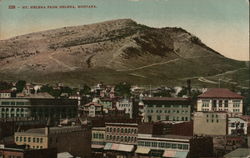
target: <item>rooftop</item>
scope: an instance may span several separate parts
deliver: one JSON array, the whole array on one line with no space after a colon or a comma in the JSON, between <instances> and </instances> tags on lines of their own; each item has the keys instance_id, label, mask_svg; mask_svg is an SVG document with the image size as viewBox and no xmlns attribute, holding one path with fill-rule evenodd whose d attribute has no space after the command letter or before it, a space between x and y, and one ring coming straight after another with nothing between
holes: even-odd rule
<instances>
[{"instance_id":1,"label":"rooftop","mask_svg":"<svg viewBox=\"0 0 250 158\"><path fill-rule=\"evenodd\" d=\"M147 97L143 98L143 101L189 101L189 99L187 98L182 98L168 97Z\"/></svg>"},{"instance_id":2,"label":"rooftop","mask_svg":"<svg viewBox=\"0 0 250 158\"><path fill-rule=\"evenodd\" d=\"M13 91L9 90L0 90L0 93L11 93Z\"/></svg>"},{"instance_id":3,"label":"rooftop","mask_svg":"<svg viewBox=\"0 0 250 158\"><path fill-rule=\"evenodd\" d=\"M58 133L69 133L74 131L78 131L82 129L81 126L62 126L60 127L49 127L49 133L53 133L51 134ZM17 132L17 133L21 134L19 133L26 134L38 134L45 135L45 128L33 128L35 129L30 129L24 132Z\"/></svg>"},{"instance_id":4,"label":"rooftop","mask_svg":"<svg viewBox=\"0 0 250 158\"><path fill-rule=\"evenodd\" d=\"M244 97L234 92L233 92L228 89L222 88L213 88L209 89L205 92L197 97L200 98L230 98L239 99L243 99Z\"/></svg>"},{"instance_id":5,"label":"rooftop","mask_svg":"<svg viewBox=\"0 0 250 158\"><path fill-rule=\"evenodd\" d=\"M115 125L128 126L138 126L138 124L136 123L105 123L105 125Z\"/></svg>"},{"instance_id":6,"label":"rooftop","mask_svg":"<svg viewBox=\"0 0 250 158\"><path fill-rule=\"evenodd\" d=\"M160 135L144 134L138 134L138 139L147 139L162 140L168 140L183 141L188 141L192 138L191 136L187 136L173 135Z\"/></svg>"}]
</instances>

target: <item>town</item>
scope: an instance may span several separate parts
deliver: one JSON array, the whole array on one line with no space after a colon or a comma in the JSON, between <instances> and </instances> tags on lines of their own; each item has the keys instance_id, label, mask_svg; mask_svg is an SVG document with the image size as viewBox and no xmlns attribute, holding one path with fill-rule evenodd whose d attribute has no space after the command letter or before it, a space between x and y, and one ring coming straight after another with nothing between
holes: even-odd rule
<instances>
[{"instance_id":1,"label":"town","mask_svg":"<svg viewBox=\"0 0 250 158\"><path fill-rule=\"evenodd\" d=\"M186 81L186 85L179 87L144 85L132 85L126 82L122 82L115 85L107 85L101 82L93 86L85 84L75 87L66 86L62 83L52 84L30 83L23 80L14 82L0 81L0 158L249 158L250 154L250 98L249 89L217 86L207 88L193 87L190 79Z\"/></svg>"}]
</instances>

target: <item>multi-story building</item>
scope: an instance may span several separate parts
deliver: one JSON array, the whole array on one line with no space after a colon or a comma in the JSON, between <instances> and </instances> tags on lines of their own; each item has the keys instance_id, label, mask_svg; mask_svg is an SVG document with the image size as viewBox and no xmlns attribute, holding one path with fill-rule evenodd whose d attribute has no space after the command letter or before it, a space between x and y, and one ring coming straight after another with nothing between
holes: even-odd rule
<instances>
[{"instance_id":1,"label":"multi-story building","mask_svg":"<svg viewBox=\"0 0 250 158\"><path fill-rule=\"evenodd\" d=\"M221 88L213 88L208 90L202 94L198 96L197 105L197 111L225 111L231 115L242 115L243 111L243 96L242 96L227 89Z\"/></svg>"},{"instance_id":2,"label":"multi-story building","mask_svg":"<svg viewBox=\"0 0 250 158\"><path fill-rule=\"evenodd\" d=\"M103 109L103 105L97 102L91 102L86 104L85 104L81 110L83 114L83 116L88 117L102 117L104 113Z\"/></svg>"},{"instance_id":3,"label":"multi-story building","mask_svg":"<svg viewBox=\"0 0 250 158\"><path fill-rule=\"evenodd\" d=\"M219 136L223 136L227 135L228 131L228 114L225 112L196 112L194 115L194 135L202 135Z\"/></svg>"},{"instance_id":4,"label":"multi-story building","mask_svg":"<svg viewBox=\"0 0 250 158\"><path fill-rule=\"evenodd\" d=\"M105 123L106 129L106 136L105 136L107 144L108 143L116 143L127 144L131 144L135 145L137 142L138 128L138 124L134 123Z\"/></svg>"},{"instance_id":5,"label":"multi-story building","mask_svg":"<svg viewBox=\"0 0 250 158\"><path fill-rule=\"evenodd\" d=\"M178 98L158 97L148 97L150 98L145 98L143 99L144 107L144 119L142 119L146 122L152 122L164 120L177 121L190 121L191 119L191 103L190 99L186 98Z\"/></svg>"},{"instance_id":6,"label":"multi-story building","mask_svg":"<svg viewBox=\"0 0 250 158\"><path fill-rule=\"evenodd\" d=\"M121 157L131 157L133 154L135 147L136 143L137 145L138 128L138 124L134 123L105 123L106 128L105 140L106 143L104 149L104 157L114 157L112 156Z\"/></svg>"},{"instance_id":7,"label":"multi-story building","mask_svg":"<svg viewBox=\"0 0 250 158\"><path fill-rule=\"evenodd\" d=\"M91 132L92 134L91 143L92 157L98 158L99 157L103 157L103 149L105 145L105 127L94 127L93 129L92 127L92 132Z\"/></svg>"},{"instance_id":8,"label":"multi-story building","mask_svg":"<svg viewBox=\"0 0 250 158\"><path fill-rule=\"evenodd\" d=\"M0 118L12 118L27 117L40 119L45 118L71 118L76 116L77 114L77 100L69 99L52 99L30 98L1 98L0 101Z\"/></svg>"},{"instance_id":9,"label":"multi-story building","mask_svg":"<svg viewBox=\"0 0 250 158\"><path fill-rule=\"evenodd\" d=\"M208 137L195 137L185 136L169 135L165 135L157 136L149 134L138 134L138 142L137 149L135 152L137 157L142 158L160 157L164 157L168 158L170 157L175 158L173 157L188 158L200 158L200 156L211 156L212 154L213 149L212 144L212 139ZM206 146L207 147L203 148L200 146L203 146L206 145Z\"/></svg>"},{"instance_id":10,"label":"multi-story building","mask_svg":"<svg viewBox=\"0 0 250 158\"><path fill-rule=\"evenodd\" d=\"M65 126L60 127L54 127L38 128L30 129L24 132L16 132L15 135L15 143L18 145L27 145L29 148L34 149L40 149L57 148L58 153L59 152L69 152L74 155L77 156L89 156L91 153L90 143L91 137L91 133L87 128L83 128L80 126Z\"/></svg>"},{"instance_id":11,"label":"multi-story building","mask_svg":"<svg viewBox=\"0 0 250 158\"><path fill-rule=\"evenodd\" d=\"M118 110L125 110L125 112L127 115L128 113L131 119L133 115L133 102L129 99L124 99L126 98L122 99L118 101L117 100L116 106Z\"/></svg>"}]
</instances>

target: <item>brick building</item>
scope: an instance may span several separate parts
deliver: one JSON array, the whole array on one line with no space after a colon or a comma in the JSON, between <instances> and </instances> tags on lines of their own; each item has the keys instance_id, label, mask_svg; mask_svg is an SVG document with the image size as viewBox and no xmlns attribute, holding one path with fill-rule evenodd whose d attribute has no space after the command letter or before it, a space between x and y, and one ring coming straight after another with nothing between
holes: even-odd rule
<instances>
[{"instance_id":1,"label":"brick building","mask_svg":"<svg viewBox=\"0 0 250 158\"><path fill-rule=\"evenodd\" d=\"M146 122L153 122L165 120L168 121L190 121L191 119L191 109L192 103L191 105L191 100L187 98L177 98L159 97L151 97L147 98L143 98L144 108L144 119L142 119Z\"/></svg>"},{"instance_id":2,"label":"brick building","mask_svg":"<svg viewBox=\"0 0 250 158\"><path fill-rule=\"evenodd\" d=\"M79 126L69 126L63 127L51 127L41 128L31 129L24 132L16 132L15 135L15 143L19 145L27 145L29 148L34 149L38 149L57 148L58 153L59 152L68 152L75 156L90 156L91 152L91 146L90 148L91 140L91 132L88 128L84 128Z\"/></svg>"}]
</instances>

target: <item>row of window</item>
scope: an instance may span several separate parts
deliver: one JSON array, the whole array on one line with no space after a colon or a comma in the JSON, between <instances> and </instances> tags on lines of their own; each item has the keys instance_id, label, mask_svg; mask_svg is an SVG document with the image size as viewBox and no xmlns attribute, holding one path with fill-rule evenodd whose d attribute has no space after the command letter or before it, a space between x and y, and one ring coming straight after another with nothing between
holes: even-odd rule
<instances>
[{"instance_id":1,"label":"row of window","mask_svg":"<svg viewBox=\"0 0 250 158\"><path fill-rule=\"evenodd\" d=\"M31 142L31 139L34 144L35 143L43 143L43 138L33 138L32 140L31 137L24 137L20 136L19 138L17 135L16 140L16 142Z\"/></svg>"},{"instance_id":2,"label":"row of window","mask_svg":"<svg viewBox=\"0 0 250 158\"><path fill-rule=\"evenodd\" d=\"M104 134L100 133L93 133L92 136L92 138L97 139L104 139Z\"/></svg>"},{"instance_id":3,"label":"row of window","mask_svg":"<svg viewBox=\"0 0 250 158\"><path fill-rule=\"evenodd\" d=\"M213 122L219 123L219 120L218 119L214 120L213 119L209 121L209 119L207 119L207 123L210 123L208 122L213 123L215 123Z\"/></svg>"},{"instance_id":4,"label":"row of window","mask_svg":"<svg viewBox=\"0 0 250 158\"><path fill-rule=\"evenodd\" d=\"M15 112L13 111L20 112L28 111L28 109L20 108L0 108L0 111L5 112L10 112L8 111Z\"/></svg>"},{"instance_id":5,"label":"row of window","mask_svg":"<svg viewBox=\"0 0 250 158\"><path fill-rule=\"evenodd\" d=\"M244 123L231 123L231 127L239 127L243 128L244 127Z\"/></svg>"},{"instance_id":6,"label":"row of window","mask_svg":"<svg viewBox=\"0 0 250 158\"><path fill-rule=\"evenodd\" d=\"M146 105L146 107L151 108L155 107L160 108L171 108L169 107L176 108L186 108L190 106L188 105Z\"/></svg>"},{"instance_id":7,"label":"row of window","mask_svg":"<svg viewBox=\"0 0 250 158\"><path fill-rule=\"evenodd\" d=\"M135 137L125 136L121 136L107 135L106 138L108 140L114 141L127 142L136 142L137 138Z\"/></svg>"},{"instance_id":8,"label":"row of window","mask_svg":"<svg viewBox=\"0 0 250 158\"><path fill-rule=\"evenodd\" d=\"M116 133L114 132L121 133L125 133L136 134L137 133L137 129L135 128L117 128L107 127L106 130L108 132L112 132Z\"/></svg>"},{"instance_id":9,"label":"row of window","mask_svg":"<svg viewBox=\"0 0 250 158\"><path fill-rule=\"evenodd\" d=\"M189 113L189 111L187 110L155 110L156 113ZM148 113L154 113L154 111L152 108L151 110L147 110Z\"/></svg>"},{"instance_id":10,"label":"row of window","mask_svg":"<svg viewBox=\"0 0 250 158\"><path fill-rule=\"evenodd\" d=\"M178 117L173 116L171 119L168 115L166 116L161 116L159 115L156 117L158 121L162 120L166 120L169 121L167 120L180 121L188 121L189 120L188 117L182 117L176 116ZM148 118L149 121L152 121L152 116L149 115Z\"/></svg>"},{"instance_id":11,"label":"row of window","mask_svg":"<svg viewBox=\"0 0 250 158\"><path fill-rule=\"evenodd\" d=\"M138 141L138 146L154 147L165 148L180 149L184 150L188 150L189 146L188 144L183 144L171 143L163 142L147 141Z\"/></svg>"},{"instance_id":12,"label":"row of window","mask_svg":"<svg viewBox=\"0 0 250 158\"><path fill-rule=\"evenodd\" d=\"M2 101L0 105L5 105L3 106L12 105L22 106L25 105L30 105L30 103L26 101L21 102L19 101Z\"/></svg>"}]
</instances>

